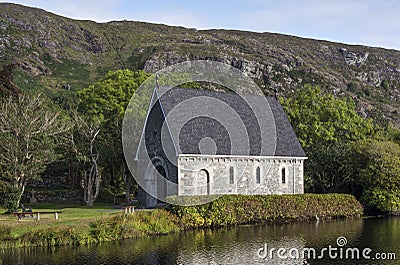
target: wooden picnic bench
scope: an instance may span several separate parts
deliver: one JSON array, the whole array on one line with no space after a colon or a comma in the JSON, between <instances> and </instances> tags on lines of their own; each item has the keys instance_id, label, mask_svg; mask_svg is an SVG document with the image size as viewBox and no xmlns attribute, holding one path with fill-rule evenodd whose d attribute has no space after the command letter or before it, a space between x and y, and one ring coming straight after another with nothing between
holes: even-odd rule
<instances>
[{"instance_id":1,"label":"wooden picnic bench","mask_svg":"<svg viewBox=\"0 0 400 265\"><path fill-rule=\"evenodd\" d=\"M21 219L27 216L34 217L32 216L36 215L38 221L39 219L40 221L40 215L49 214L54 214L55 218L55 219L59 219L58 216L63 211L27 211L23 212L14 212L12 213L18 217L18 221L19 221L23 220Z\"/></svg>"}]
</instances>

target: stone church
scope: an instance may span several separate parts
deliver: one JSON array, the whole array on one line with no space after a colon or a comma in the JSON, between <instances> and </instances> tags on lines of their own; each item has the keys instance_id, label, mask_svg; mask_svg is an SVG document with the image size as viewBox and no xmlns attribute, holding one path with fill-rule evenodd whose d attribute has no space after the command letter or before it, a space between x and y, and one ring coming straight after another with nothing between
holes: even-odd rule
<instances>
[{"instance_id":1,"label":"stone church","mask_svg":"<svg viewBox=\"0 0 400 265\"><path fill-rule=\"evenodd\" d=\"M259 108L262 113L261 118L254 115L253 111L240 95L234 93L206 90L175 88L167 89L154 88L152 98L136 155L137 167L137 173L140 179L139 183L138 200L141 205L147 208L162 206L167 196L178 195L245 194L295 194L304 192L303 165L306 156L281 105L275 96L254 96L262 99L269 104L269 111ZM246 137L236 136L232 128L239 127L238 122L228 120L224 122L210 116L213 112L217 116L224 112L222 108L210 113L213 98L222 106L226 106L237 114L228 117L237 115L246 133ZM191 99L206 100L197 110L189 104ZM234 148L247 140L247 148ZM273 133L263 133L270 128L274 128ZM262 149L262 140L264 145L271 146L271 148ZM179 111L180 105L184 105L183 111ZM187 113L193 112L192 117ZM185 115L190 116L181 118Z\"/></svg>"}]
</instances>

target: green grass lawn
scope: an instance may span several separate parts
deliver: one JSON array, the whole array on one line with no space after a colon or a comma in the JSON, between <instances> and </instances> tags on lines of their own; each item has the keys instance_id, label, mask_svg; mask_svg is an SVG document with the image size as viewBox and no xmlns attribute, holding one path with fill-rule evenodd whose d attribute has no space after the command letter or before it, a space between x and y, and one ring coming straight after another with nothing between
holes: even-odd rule
<instances>
[{"instance_id":1,"label":"green grass lawn","mask_svg":"<svg viewBox=\"0 0 400 265\"><path fill-rule=\"evenodd\" d=\"M13 247L36 246L76 245L98 243L123 239L157 235L158 234L166 234L180 230L174 215L163 209L149 210L140 210L136 211L132 214L125 215L123 209L115 209L112 204L97 203L95 206L91 207L76 203L40 203L31 205L33 211L62 211L57 221L54 217L54 214L41 214L41 219L39 220L30 217L24 218L20 221L12 214L5 214L5 209L0 207L0 248Z\"/></svg>"},{"instance_id":2,"label":"green grass lawn","mask_svg":"<svg viewBox=\"0 0 400 265\"><path fill-rule=\"evenodd\" d=\"M53 214L42 214L40 220L37 220L35 216L32 218L28 217L21 220L23 221L18 221L18 218L12 214L5 214L5 208L0 208L0 225L8 226L12 228L12 233L10 234L14 237L18 237L27 232L44 228L66 226L72 226L77 230L86 230L87 226L93 221L100 218L115 215L124 211L121 209L115 209L112 204L99 203L92 207L87 206L77 203L39 203L30 205L33 211L50 211L61 210L62 212L59 216L58 220L55 219Z\"/></svg>"}]
</instances>

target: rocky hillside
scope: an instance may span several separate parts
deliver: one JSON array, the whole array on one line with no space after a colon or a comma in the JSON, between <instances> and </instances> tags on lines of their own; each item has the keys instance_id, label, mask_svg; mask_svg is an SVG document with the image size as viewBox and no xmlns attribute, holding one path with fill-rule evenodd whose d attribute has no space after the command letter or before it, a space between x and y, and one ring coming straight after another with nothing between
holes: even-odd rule
<instances>
[{"instance_id":1,"label":"rocky hillside","mask_svg":"<svg viewBox=\"0 0 400 265\"><path fill-rule=\"evenodd\" d=\"M398 127L400 123L400 51L320 41L278 34L223 30L200 30L138 22L120 21L101 23L68 19L42 10L13 4L0 3L0 66L16 62L19 66L16 81L23 89L46 89L55 93L67 90L76 91L99 79L109 70L122 68L139 69L154 72L168 65L187 60L200 59L208 59L225 62L242 70L252 77L268 92L276 88L280 93L287 94L306 84L316 84L338 95L347 94L355 98L361 114L366 116L383 117Z\"/></svg>"}]
</instances>

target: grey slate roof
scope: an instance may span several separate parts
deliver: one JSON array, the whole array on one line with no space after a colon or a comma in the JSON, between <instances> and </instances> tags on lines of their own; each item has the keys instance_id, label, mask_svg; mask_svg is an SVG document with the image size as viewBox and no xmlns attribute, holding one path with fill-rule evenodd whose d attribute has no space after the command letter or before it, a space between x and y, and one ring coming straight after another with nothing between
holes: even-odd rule
<instances>
[{"instance_id":1,"label":"grey slate roof","mask_svg":"<svg viewBox=\"0 0 400 265\"><path fill-rule=\"evenodd\" d=\"M178 88L166 89L161 88L159 102L160 102L175 144L179 154L206 154L229 155L274 156L297 157L307 157L304 152L282 107L275 97L250 96L246 97L237 94L207 90L189 89ZM259 107L264 109L258 109L262 115L258 117L253 111ZM265 98L270 107L270 111L265 110ZM245 99L249 99L253 102L250 107ZM209 141L201 142L205 138ZM263 101L264 105L257 103ZM262 148L261 143L267 147ZM214 148L212 142L209 138L215 143Z\"/></svg>"}]
</instances>

